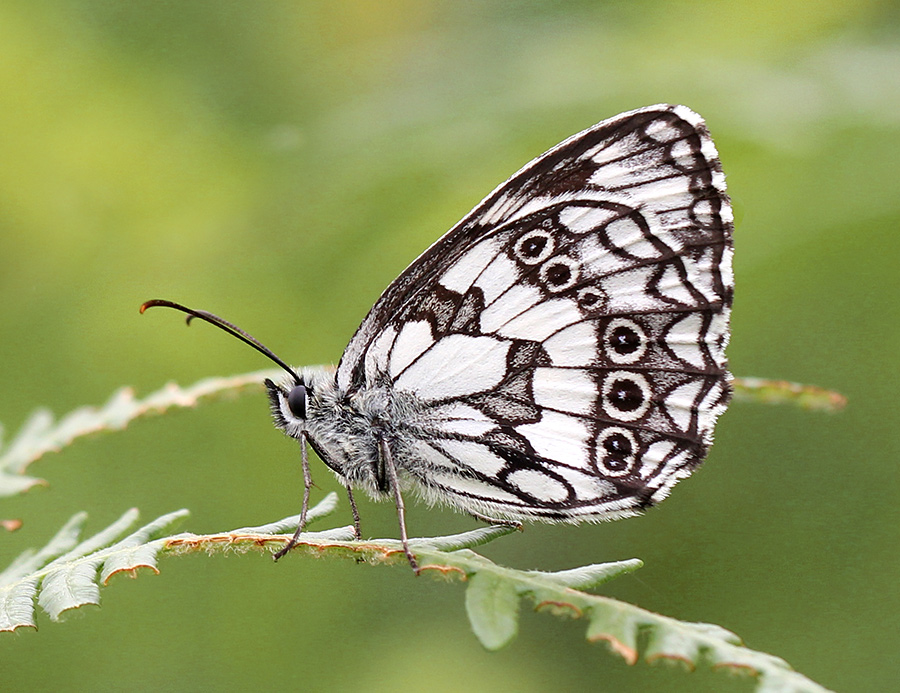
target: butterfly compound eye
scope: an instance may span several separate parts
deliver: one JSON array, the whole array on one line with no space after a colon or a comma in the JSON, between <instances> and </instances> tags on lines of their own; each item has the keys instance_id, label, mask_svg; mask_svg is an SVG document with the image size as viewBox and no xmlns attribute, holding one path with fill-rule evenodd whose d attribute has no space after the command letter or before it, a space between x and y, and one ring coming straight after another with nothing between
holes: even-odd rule
<instances>
[{"instance_id":1,"label":"butterfly compound eye","mask_svg":"<svg viewBox=\"0 0 900 693\"><path fill-rule=\"evenodd\" d=\"M307 411L307 388L303 385L295 385L288 394L287 400L288 406L291 412L299 419L305 419Z\"/></svg>"}]
</instances>

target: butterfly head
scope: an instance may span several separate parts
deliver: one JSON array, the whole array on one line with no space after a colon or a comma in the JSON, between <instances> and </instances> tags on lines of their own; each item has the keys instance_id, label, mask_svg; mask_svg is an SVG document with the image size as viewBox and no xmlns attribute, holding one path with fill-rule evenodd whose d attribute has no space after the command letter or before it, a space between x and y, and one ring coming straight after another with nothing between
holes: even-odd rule
<instances>
[{"instance_id":1,"label":"butterfly head","mask_svg":"<svg viewBox=\"0 0 900 693\"><path fill-rule=\"evenodd\" d=\"M291 371L292 377L277 382L269 379L264 380L276 426L292 437L299 438L309 432L311 427L316 427L323 414L323 408L327 408L335 397L336 392L333 373L320 368L304 368Z\"/></svg>"},{"instance_id":2,"label":"butterfly head","mask_svg":"<svg viewBox=\"0 0 900 693\"><path fill-rule=\"evenodd\" d=\"M293 378L277 382L269 379L265 381L275 425L287 435L300 441L301 445L309 444L326 465L339 474L344 473L348 456L347 444L353 449L356 440L352 431L341 428L342 417L338 414L343 410L333 371L320 368L303 368L292 372Z\"/></svg>"},{"instance_id":3,"label":"butterfly head","mask_svg":"<svg viewBox=\"0 0 900 693\"><path fill-rule=\"evenodd\" d=\"M312 392L301 376L297 380L279 384L269 379L264 380L267 390L273 415L277 426L293 437L299 437L299 433L305 429L309 413L309 408Z\"/></svg>"}]
</instances>

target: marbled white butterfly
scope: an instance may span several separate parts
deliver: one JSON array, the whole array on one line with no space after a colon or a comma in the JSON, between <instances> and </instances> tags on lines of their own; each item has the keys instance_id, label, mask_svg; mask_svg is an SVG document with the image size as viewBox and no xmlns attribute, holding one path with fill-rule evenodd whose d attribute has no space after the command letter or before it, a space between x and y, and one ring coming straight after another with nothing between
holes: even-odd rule
<instances>
[{"instance_id":1,"label":"marbled white butterfly","mask_svg":"<svg viewBox=\"0 0 900 693\"><path fill-rule=\"evenodd\" d=\"M362 488L375 498L392 497L397 507L404 550L414 570L418 566L408 546L401 489L414 488L429 502L443 502L488 522L607 520L635 514L666 497L673 485L700 465L712 441L714 423L731 396L725 357L732 292L732 214L716 149L700 116L683 106L657 105L622 114L573 136L526 165L424 253L387 288L353 336L336 370L293 369L245 332L217 316L166 301L150 301L141 308L164 304L217 325L266 354L291 374L284 383L266 382L276 425L301 444L305 489L302 515L305 519L311 482L306 451L308 443L348 489L358 535L359 523L351 488Z\"/></svg>"}]
</instances>

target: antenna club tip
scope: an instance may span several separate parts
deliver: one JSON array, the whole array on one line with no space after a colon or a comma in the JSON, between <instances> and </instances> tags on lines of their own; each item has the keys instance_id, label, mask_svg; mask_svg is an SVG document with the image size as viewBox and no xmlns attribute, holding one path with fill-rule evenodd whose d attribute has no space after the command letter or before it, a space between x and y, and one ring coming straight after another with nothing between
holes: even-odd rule
<instances>
[{"instance_id":1,"label":"antenna club tip","mask_svg":"<svg viewBox=\"0 0 900 693\"><path fill-rule=\"evenodd\" d=\"M143 314L147 308L160 306L174 309L186 314L186 322L189 326L195 318L209 323L221 329L257 350L289 373L301 385L299 378L295 371L265 346L248 333L220 317L206 311L192 309L178 303L163 299L148 300L140 306L140 313Z\"/></svg>"},{"instance_id":2,"label":"antenna club tip","mask_svg":"<svg viewBox=\"0 0 900 693\"><path fill-rule=\"evenodd\" d=\"M140 306L139 311L142 315L148 308L164 305L164 302L158 299L155 299L146 301Z\"/></svg>"}]
</instances>

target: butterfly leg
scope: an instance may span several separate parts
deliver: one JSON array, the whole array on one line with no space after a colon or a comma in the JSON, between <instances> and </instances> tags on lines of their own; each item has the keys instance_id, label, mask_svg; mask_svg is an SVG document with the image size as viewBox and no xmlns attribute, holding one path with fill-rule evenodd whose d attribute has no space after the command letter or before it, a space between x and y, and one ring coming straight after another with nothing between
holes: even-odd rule
<instances>
[{"instance_id":1,"label":"butterfly leg","mask_svg":"<svg viewBox=\"0 0 900 693\"><path fill-rule=\"evenodd\" d=\"M405 509L403 499L400 491L399 480L396 468L392 459L388 442L379 435L378 439L382 460L388 480L392 489L399 520L401 541L407 560L417 576L421 572L417 561L409 547L405 518Z\"/></svg>"},{"instance_id":2,"label":"butterfly leg","mask_svg":"<svg viewBox=\"0 0 900 693\"><path fill-rule=\"evenodd\" d=\"M493 518L474 511L469 510L468 514L476 519L492 525L508 526L520 531L524 530L523 523L513 520L509 520Z\"/></svg>"},{"instance_id":3,"label":"butterfly leg","mask_svg":"<svg viewBox=\"0 0 900 693\"><path fill-rule=\"evenodd\" d=\"M361 529L359 512L355 502L352 490L349 484L345 486L353 516L354 534L355 538L357 541L361 540Z\"/></svg>"},{"instance_id":4,"label":"butterfly leg","mask_svg":"<svg viewBox=\"0 0 900 693\"><path fill-rule=\"evenodd\" d=\"M302 433L300 438L301 448L301 462L304 485L304 491L299 522L297 529L288 544L280 550L274 554L273 559L277 561L297 545L299 536L305 527L307 520L310 496L310 491L313 484L308 459L308 453L305 433Z\"/></svg>"}]
</instances>

